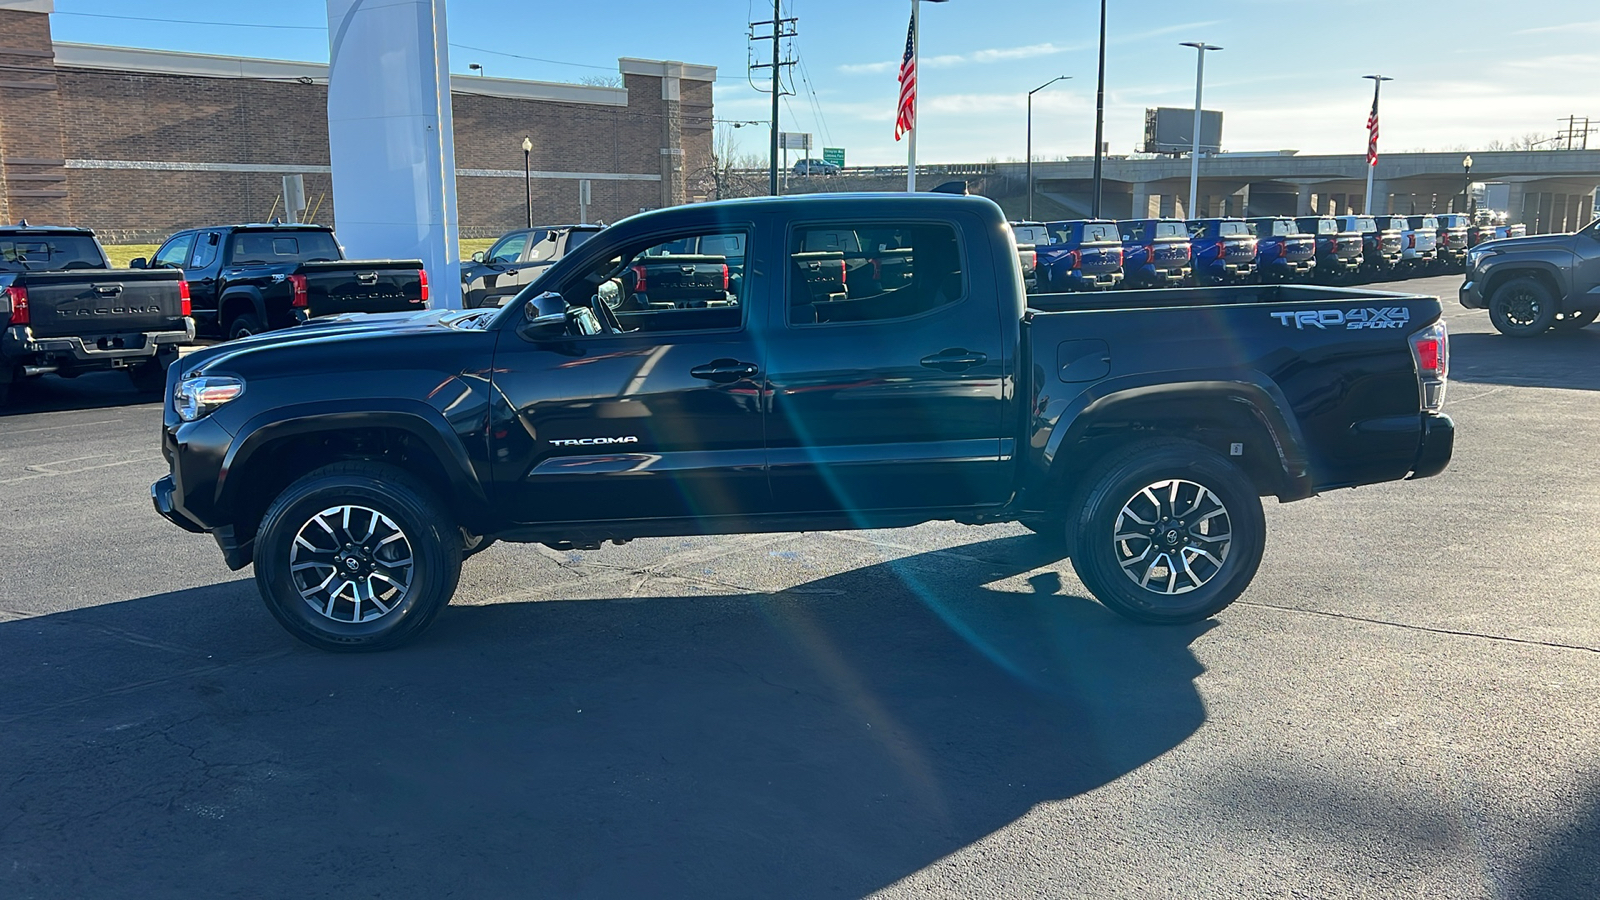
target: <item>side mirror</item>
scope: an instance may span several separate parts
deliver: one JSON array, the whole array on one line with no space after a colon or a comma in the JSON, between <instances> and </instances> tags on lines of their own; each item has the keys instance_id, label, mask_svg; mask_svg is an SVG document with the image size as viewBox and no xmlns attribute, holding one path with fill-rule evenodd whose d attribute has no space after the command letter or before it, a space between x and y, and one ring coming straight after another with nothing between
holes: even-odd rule
<instances>
[{"instance_id":1,"label":"side mirror","mask_svg":"<svg viewBox=\"0 0 1600 900\"><path fill-rule=\"evenodd\" d=\"M482 263L485 259L485 252L480 250L473 253L470 259L475 263Z\"/></svg>"},{"instance_id":2,"label":"side mirror","mask_svg":"<svg viewBox=\"0 0 1600 900\"><path fill-rule=\"evenodd\" d=\"M518 328L518 333L526 339L534 341L551 341L566 338L568 318L566 301L558 292L546 291L535 296L526 302L523 309L523 319Z\"/></svg>"},{"instance_id":3,"label":"side mirror","mask_svg":"<svg viewBox=\"0 0 1600 900\"><path fill-rule=\"evenodd\" d=\"M128 265L129 269L143 269L147 268L147 262L146 258L140 257L131 259Z\"/></svg>"}]
</instances>

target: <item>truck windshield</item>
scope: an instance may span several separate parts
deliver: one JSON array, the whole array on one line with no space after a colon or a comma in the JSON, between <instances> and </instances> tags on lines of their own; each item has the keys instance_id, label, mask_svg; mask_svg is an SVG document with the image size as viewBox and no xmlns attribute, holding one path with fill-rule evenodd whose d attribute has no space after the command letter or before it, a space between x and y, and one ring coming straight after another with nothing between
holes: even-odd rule
<instances>
[{"instance_id":1,"label":"truck windshield","mask_svg":"<svg viewBox=\"0 0 1600 900\"><path fill-rule=\"evenodd\" d=\"M108 267L95 240L90 235L55 235L24 236L16 235L0 236L0 271L16 272L73 269L103 269Z\"/></svg>"},{"instance_id":2,"label":"truck windshield","mask_svg":"<svg viewBox=\"0 0 1600 900\"><path fill-rule=\"evenodd\" d=\"M343 257L333 236L329 231L294 231L237 232L230 240L229 260L235 265L261 264L339 260Z\"/></svg>"},{"instance_id":3,"label":"truck windshield","mask_svg":"<svg viewBox=\"0 0 1600 900\"><path fill-rule=\"evenodd\" d=\"M1083 243L1104 242L1120 242L1116 225L1108 223L1100 224L1084 224L1083 229Z\"/></svg>"},{"instance_id":4,"label":"truck windshield","mask_svg":"<svg viewBox=\"0 0 1600 900\"><path fill-rule=\"evenodd\" d=\"M1187 238L1187 232L1183 223L1179 222L1157 222L1155 225L1155 232L1154 237L1158 239L1163 238Z\"/></svg>"},{"instance_id":5,"label":"truck windshield","mask_svg":"<svg viewBox=\"0 0 1600 900\"><path fill-rule=\"evenodd\" d=\"M1240 221L1226 221L1217 223L1218 235L1222 237L1243 236L1249 236L1250 232L1247 223Z\"/></svg>"}]
</instances>

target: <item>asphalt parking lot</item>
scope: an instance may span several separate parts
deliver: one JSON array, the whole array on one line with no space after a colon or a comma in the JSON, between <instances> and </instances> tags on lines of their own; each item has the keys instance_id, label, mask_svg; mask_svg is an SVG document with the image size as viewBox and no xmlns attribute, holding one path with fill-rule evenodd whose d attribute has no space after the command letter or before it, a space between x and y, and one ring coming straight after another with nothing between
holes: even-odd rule
<instances>
[{"instance_id":1,"label":"asphalt parking lot","mask_svg":"<svg viewBox=\"0 0 1600 900\"><path fill-rule=\"evenodd\" d=\"M1197 627L1155 628L1126 624L1089 599L1069 568L1020 527L933 524L903 531L645 540L592 553L497 545L467 563L455 602L420 642L390 654L333 657L299 645L268 616L248 574L228 572L209 538L179 532L151 512L147 485L166 471L156 442L160 411L111 374L30 385L0 432L0 897L447 896L926 896L1595 898L1600 895L1600 486L1588 473L1600 435L1600 328L1521 343L1492 333L1485 314L1458 307L1453 275L1394 286L1443 296L1453 339L1448 410L1460 426L1454 464L1439 478L1345 491L1266 510L1271 533L1258 580L1236 605Z\"/></svg>"}]
</instances>

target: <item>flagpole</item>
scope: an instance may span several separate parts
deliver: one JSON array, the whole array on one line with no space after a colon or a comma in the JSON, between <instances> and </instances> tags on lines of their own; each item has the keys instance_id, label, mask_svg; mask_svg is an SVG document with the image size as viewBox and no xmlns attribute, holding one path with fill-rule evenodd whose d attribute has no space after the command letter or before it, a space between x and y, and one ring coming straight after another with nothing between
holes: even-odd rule
<instances>
[{"instance_id":1,"label":"flagpole","mask_svg":"<svg viewBox=\"0 0 1600 900\"><path fill-rule=\"evenodd\" d=\"M920 37L919 0L911 0L912 42L912 71L918 80L917 89L918 99L920 99ZM918 124L913 117L912 127L909 132L908 153L907 192L916 192L916 169ZM915 118L915 107L913 114Z\"/></svg>"},{"instance_id":2,"label":"flagpole","mask_svg":"<svg viewBox=\"0 0 1600 900\"><path fill-rule=\"evenodd\" d=\"M1366 190L1364 202L1364 215L1372 215L1372 197L1376 159L1369 159L1368 170L1366 177ZM1378 112L1379 96L1382 82L1393 79L1389 77L1380 75L1367 75L1361 77L1374 80L1374 96L1372 114L1375 118ZM1371 139L1369 135L1369 144Z\"/></svg>"}]
</instances>

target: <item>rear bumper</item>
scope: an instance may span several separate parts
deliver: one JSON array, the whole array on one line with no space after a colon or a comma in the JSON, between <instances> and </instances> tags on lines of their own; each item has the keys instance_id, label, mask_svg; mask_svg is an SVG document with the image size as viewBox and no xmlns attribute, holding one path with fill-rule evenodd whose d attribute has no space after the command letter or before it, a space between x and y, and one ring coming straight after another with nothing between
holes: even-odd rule
<instances>
[{"instance_id":1,"label":"rear bumper","mask_svg":"<svg viewBox=\"0 0 1600 900\"><path fill-rule=\"evenodd\" d=\"M11 326L0 333L0 357L13 364L28 362L45 365L66 365L79 370L102 368L120 368L155 357L159 353L173 351L180 345L193 342L195 332L193 319L185 317L185 329L169 331L113 333L90 336L34 337L30 325Z\"/></svg>"},{"instance_id":2,"label":"rear bumper","mask_svg":"<svg viewBox=\"0 0 1600 900\"><path fill-rule=\"evenodd\" d=\"M1446 468L1452 457L1455 431L1453 421L1448 415L1430 414L1423 417L1422 439L1417 456L1408 479L1426 478L1437 474Z\"/></svg>"}]
</instances>

